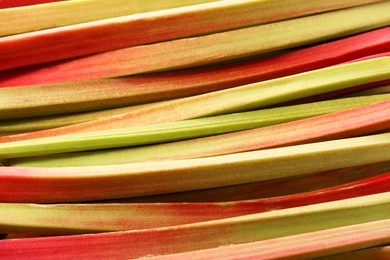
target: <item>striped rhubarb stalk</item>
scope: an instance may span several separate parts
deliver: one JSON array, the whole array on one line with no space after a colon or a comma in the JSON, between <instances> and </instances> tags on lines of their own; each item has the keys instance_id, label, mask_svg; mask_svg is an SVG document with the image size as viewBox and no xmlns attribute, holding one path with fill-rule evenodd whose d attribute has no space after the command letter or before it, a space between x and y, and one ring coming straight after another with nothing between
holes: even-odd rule
<instances>
[{"instance_id":1,"label":"striped rhubarb stalk","mask_svg":"<svg viewBox=\"0 0 390 260\"><path fill-rule=\"evenodd\" d=\"M390 171L390 161L379 163L350 167L302 176L293 177L270 180L216 188L191 191L150 196L129 198L125 199L107 200L102 202L121 203L167 202L217 202L254 199L282 196L312 191L319 189L323 189L361 180L365 178L369 178Z\"/></svg>"},{"instance_id":2,"label":"striped rhubarb stalk","mask_svg":"<svg viewBox=\"0 0 390 260\"><path fill-rule=\"evenodd\" d=\"M134 204L124 203L114 204L110 203L100 204L48 204L44 205L36 204L0 203L0 233L16 233L20 232L47 235L71 234L144 229L179 225L252 214L274 210L296 207L350 198L390 191L390 172L344 185L302 193L279 197L220 203L146 203Z\"/></svg>"},{"instance_id":3,"label":"striped rhubarb stalk","mask_svg":"<svg viewBox=\"0 0 390 260\"><path fill-rule=\"evenodd\" d=\"M126 163L144 161L159 161L163 160L205 157L278 147L357 136L372 133L390 130L390 99L370 105L344 110L329 114L268 126L213 136L161 144L86 153L79 153L60 156L36 157L13 161L12 165L33 166L69 166L92 165ZM201 129L186 127L180 128L188 131L180 132L173 128L173 132L169 132L170 123L166 132L163 127L156 125L139 129L137 135L133 128L71 135L47 138L43 138L0 144L0 158L12 158L92 150L131 146L136 146L153 143L160 143L182 138L194 138ZM185 123L179 121L175 125L179 127ZM226 131L229 131L217 123L217 129L222 128ZM148 128L152 130L148 136Z\"/></svg>"},{"instance_id":4,"label":"striped rhubarb stalk","mask_svg":"<svg viewBox=\"0 0 390 260\"><path fill-rule=\"evenodd\" d=\"M362 260L386 260L390 255L390 247L380 246L390 243L390 220L386 220L376 221L312 232L289 236L257 242L226 246L217 248L160 256L143 257L152 260L199 259L210 260L215 259L244 260L267 259L288 259L295 260L320 258L322 260L343 260L347 259Z\"/></svg>"},{"instance_id":5,"label":"striped rhubarb stalk","mask_svg":"<svg viewBox=\"0 0 390 260\"><path fill-rule=\"evenodd\" d=\"M103 0L73 0L48 3L41 5L26 6L4 10L0 10L0 36L10 35L36 31L50 28L54 28L68 25L100 20L109 18L153 11L209 2L213 0L190 0L178 1L156 0L147 2L134 0L130 2L125 0L116 0L114 6L111 1ZM375 1L363 1L360 4L370 3ZM57 30L57 37L60 35ZM106 31L110 28L106 26ZM63 39L66 41L71 39Z\"/></svg>"},{"instance_id":6,"label":"striped rhubarb stalk","mask_svg":"<svg viewBox=\"0 0 390 260\"><path fill-rule=\"evenodd\" d=\"M14 116L31 116L101 109L151 102L182 97L204 93L269 79L285 76L332 65L361 57L365 59L373 58L372 53L379 52L389 49L390 43L390 34L386 33L390 28L383 28L375 31L320 45L306 48L266 58L202 68L164 73L113 79L103 79L87 81L40 85L22 86L18 88L0 88L1 110L15 110ZM30 82L21 82L17 81L9 84L25 84ZM34 93L34 98L31 98L31 93Z\"/></svg>"},{"instance_id":7,"label":"striped rhubarb stalk","mask_svg":"<svg viewBox=\"0 0 390 260\"><path fill-rule=\"evenodd\" d=\"M0 70L8 69L23 66L101 52L149 43L165 41L173 39L250 26L319 12L327 10L333 10L366 3L376 3L372 5L358 6L356 10L342 10L331 15L321 14L316 18L300 18L298 22L281 22L280 26L284 28L291 26L296 27L293 34L286 36L290 31L283 30L284 40L292 36L287 47L292 47L316 41L325 40L377 28L388 25L388 21L384 23L385 13L380 11L389 7L375 0L333 0L310 2L303 0L272 1L248 0L241 1L225 0L179 8L139 14L59 28L6 37L0 41L0 62ZM222 43L229 37L229 49L233 50L239 47L242 56L255 52L263 52L271 48L264 48L258 41L248 40L252 38L274 40L270 29L275 33L280 33L278 29L279 25L265 25L209 37L200 37L198 44L192 46L177 57L181 56L188 50L193 51L200 47L205 48L207 43L206 52L215 52L215 48L210 47L210 42ZM110 53L110 63L106 63L98 56L92 58L101 60L106 67L116 67L135 62L137 53L143 56L152 50L138 51L134 52L130 50L131 54L126 51ZM194 39L176 42L174 49L163 44L157 52L170 50L169 56L174 56L171 51L181 52L179 45L193 43ZM347 19L355 16L366 15L366 12L372 13L368 20L362 19ZM161 57L154 56L158 53L150 53L151 61L158 59L160 62L152 65L152 67L163 62ZM118 58L123 55L133 56L130 60L121 62ZM140 64L140 68L133 71L127 66L125 74L133 74L144 66ZM195 59L201 52L182 60ZM344 20L335 27L333 22L339 19ZM110 75L124 73L114 69ZM88 75L83 76L91 79L93 73L90 69ZM316 34L308 33L303 33L308 30L316 30ZM300 39L296 44L291 39ZM326 28L319 30L318 25ZM302 30L302 36L296 36ZM252 50L244 51L251 46ZM238 56L234 52L230 56ZM280 10L276 15L275 9ZM238 46L234 43L239 40ZM184 23L185 29L181 28ZM198 61L203 58L199 56Z\"/></svg>"},{"instance_id":8,"label":"striped rhubarb stalk","mask_svg":"<svg viewBox=\"0 0 390 260\"><path fill-rule=\"evenodd\" d=\"M153 44L131 47L89 56L48 65L35 71L20 74L21 77L30 77L43 78L47 82L56 77L56 81L71 81L75 80L104 78L175 69L215 63L229 60L277 51L346 36L389 25L390 14L386 11L390 6L389 1L379 2L379 3L355 7L272 23L251 27L191 38L187 38ZM0 53L0 57L5 60L0 60L0 64L4 64L3 69L10 68L11 58L8 53L23 54L23 60L33 60L32 58L26 59L26 54L11 48L17 44L8 44L11 46L3 48L8 52L4 54ZM7 83L7 72L6 77L2 82ZM28 49L37 49L30 45ZM294 30L288 30L284 28L294 28ZM361 19L352 19L355 17L361 17ZM154 22L152 27L156 28Z\"/></svg>"},{"instance_id":9,"label":"striped rhubarb stalk","mask_svg":"<svg viewBox=\"0 0 390 260\"><path fill-rule=\"evenodd\" d=\"M350 98L329 100L306 104L268 109L216 116L217 117L204 117L201 119L195 119L177 122L165 123L166 127L156 126L163 135L171 129L176 128L178 132L175 132L177 137L183 135L179 133L188 132L184 127L188 128L195 127L199 132L195 133L191 131L191 137L197 137L205 135L241 130L280 123L333 112L345 109L362 106L385 100L388 98L388 94L377 94L379 95L361 96ZM52 128L86 122L106 117L118 115L125 113L138 108L134 107L125 107L120 108L82 113L26 118L3 120L0 123L0 135L8 135ZM144 126L139 129L146 129L155 127ZM224 127L220 129L217 124Z\"/></svg>"},{"instance_id":10,"label":"striped rhubarb stalk","mask_svg":"<svg viewBox=\"0 0 390 260\"><path fill-rule=\"evenodd\" d=\"M386 161L390 161L390 133L384 133L375 135L292 146L204 158L125 164L115 165L47 168L33 167L0 167L0 194L1 202L69 202L99 200L152 195L233 185L285 177L297 176L342 168Z\"/></svg>"},{"instance_id":11,"label":"striped rhubarb stalk","mask_svg":"<svg viewBox=\"0 0 390 260\"><path fill-rule=\"evenodd\" d=\"M21 257L30 258L43 256L54 260L59 257L73 259L80 259L88 257L96 259L109 256L113 258L133 258L154 255L164 255L224 246L254 242L328 229L377 221L384 221L388 219L388 213L390 209L390 192L341 200L267 212L222 219L161 228L109 233L39 238L4 240L0 241L0 257L7 259L17 259ZM390 240L386 228L386 242Z\"/></svg>"},{"instance_id":12,"label":"striped rhubarb stalk","mask_svg":"<svg viewBox=\"0 0 390 260\"><path fill-rule=\"evenodd\" d=\"M370 60L330 67L285 77L213 92L195 96L167 101L146 107L117 116L70 126L28 133L28 134L0 137L0 142L6 142L61 135L67 134L136 126L176 121L193 118L251 110L260 108L304 97L377 81L390 79L389 67L390 63L390 56ZM1 117L9 116L12 111L3 110Z\"/></svg>"}]
</instances>

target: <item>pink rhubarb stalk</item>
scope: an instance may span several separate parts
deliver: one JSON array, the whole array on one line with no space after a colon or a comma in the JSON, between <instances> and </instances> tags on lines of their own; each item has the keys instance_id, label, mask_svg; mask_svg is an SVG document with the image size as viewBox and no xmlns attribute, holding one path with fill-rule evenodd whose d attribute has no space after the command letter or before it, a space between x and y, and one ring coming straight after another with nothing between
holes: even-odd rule
<instances>
[{"instance_id":1,"label":"pink rhubarb stalk","mask_svg":"<svg viewBox=\"0 0 390 260\"><path fill-rule=\"evenodd\" d=\"M44 168L36 167L0 167L0 196L1 202L69 202L99 200L152 195L226 186L286 177L290 177L355 166L386 161L390 161L390 133L384 133L375 135L292 146L219 156L203 158L164 161L100 166Z\"/></svg>"},{"instance_id":2,"label":"pink rhubarb stalk","mask_svg":"<svg viewBox=\"0 0 390 260\"><path fill-rule=\"evenodd\" d=\"M45 77L45 83L56 77L56 82L65 81L82 80L113 77L191 67L236 59L242 57L272 52L337 38L382 27L389 24L390 15L385 11L390 7L390 3L386 1L379 3L350 8L273 23L191 38L187 38L146 45L131 47L61 62L46 66L30 73L21 73L22 76L41 78ZM0 57L5 59L5 65L12 60L7 55L0 53ZM6 46L4 49L11 53L21 53ZM7 84L8 73L4 72L6 77L3 81ZM285 28L294 28L294 30L285 30ZM35 49L30 44L28 49ZM351 19L358 16L362 19ZM22 60L32 60L26 59L24 54ZM32 57L38 57L43 55L36 55Z\"/></svg>"},{"instance_id":3,"label":"pink rhubarb stalk","mask_svg":"<svg viewBox=\"0 0 390 260\"><path fill-rule=\"evenodd\" d=\"M235 245L230 245L222 247L162 256L153 256L143 258L149 260L201 259L206 260L220 259L235 260L277 259L287 259L292 260L309 259L325 257L324 260L343 260L347 259L362 260L384 260L390 258L390 247L375 247L390 243L390 220L386 219L387 220L377 221L306 233L262 241ZM340 254L340 257L333 257L334 254Z\"/></svg>"},{"instance_id":4,"label":"pink rhubarb stalk","mask_svg":"<svg viewBox=\"0 0 390 260\"><path fill-rule=\"evenodd\" d=\"M203 68L130 77L126 78L109 79L40 85L22 86L18 88L6 88L0 89L0 96L4 97L1 103L2 111L6 111L7 103L15 111L18 106L22 117L59 113L66 113L109 108L190 96L256 82L290 75L333 65L362 57L366 59L372 58L371 54L390 49L390 28L385 28L355 36L270 57ZM31 83L28 78L24 82L23 77L8 81L0 82L0 85L27 85ZM42 77L30 78L36 81L41 81ZM9 77L12 78L12 72L9 72ZM40 94L45 97L38 98ZM34 98L29 97L34 93Z\"/></svg>"},{"instance_id":5,"label":"pink rhubarb stalk","mask_svg":"<svg viewBox=\"0 0 390 260\"><path fill-rule=\"evenodd\" d=\"M231 245L255 242L278 238L305 233L378 221L387 221L390 208L390 192L371 195L299 207L278 210L229 218L161 228L108 233L40 238L5 240L0 241L0 257L6 259L18 259L22 256L26 258L40 257L44 256L51 259L63 258L72 259L81 259L87 256L94 259L107 257L127 259L156 255L164 255ZM390 240L388 226L381 222L380 231L382 243ZM387 236L383 237L384 226ZM357 239L365 236L360 234ZM291 244L296 245L295 240Z\"/></svg>"},{"instance_id":6,"label":"pink rhubarb stalk","mask_svg":"<svg viewBox=\"0 0 390 260\"><path fill-rule=\"evenodd\" d=\"M36 156L42 154L76 152L97 149L105 149L131 145L131 140L127 143L124 133L118 134L118 139L113 135L109 135L105 138L89 138L90 143L77 135L74 144L64 145L65 141L54 142L50 143L50 139L42 139L42 143L28 146L28 140L23 147L23 141L0 144L0 158L15 158L27 156L33 156L11 161L11 165L50 167L92 165L101 165L153 161L207 157L228 154L307 143L358 136L373 133L390 130L390 99L374 104L345 110L329 114L263 127L223 134L180 141L145 146L79 153L72 153L55 156Z\"/></svg>"},{"instance_id":7,"label":"pink rhubarb stalk","mask_svg":"<svg viewBox=\"0 0 390 260\"><path fill-rule=\"evenodd\" d=\"M128 113L75 125L29 133L22 135L9 136L0 138L0 142L6 142L52 136L117 128L122 128L168 122L200 117L230 113L257 109L296 99L336 90L355 86L371 82L390 79L390 74L388 68L390 64L390 57L383 57L374 59L320 69L290 76L218 91L190 97L166 101L139 108ZM235 98L240 95L240 99Z\"/></svg>"},{"instance_id":8,"label":"pink rhubarb stalk","mask_svg":"<svg viewBox=\"0 0 390 260\"><path fill-rule=\"evenodd\" d=\"M90 233L109 231L134 230L180 225L239 216L320 203L344 199L362 196L390 191L390 172L385 174L338 186L296 194L279 197L220 203L148 203L132 204L124 203L114 204L110 203L102 204L56 204L50 205L30 204L0 203L0 233L16 233L20 232L47 235Z\"/></svg>"},{"instance_id":9,"label":"pink rhubarb stalk","mask_svg":"<svg viewBox=\"0 0 390 260\"><path fill-rule=\"evenodd\" d=\"M334 0L310 2L303 0L271 1L235 1L225 0L191 6L132 15L75 25L12 36L5 37L0 40L0 70L8 69L51 61L97 53L133 46L164 41L196 35L204 35L211 32L226 31L230 29L246 27L321 12L335 10L358 5L378 2L378 0ZM373 29L379 26L369 26L363 29ZM277 8L278 13L274 12ZM325 27L326 23L322 22Z\"/></svg>"},{"instance_id":10,"label":"pink rhubarb stalk","mask_svg":"<svg viewBox=\"0 0 390 260\"><path fill-rule=\"evenodd\" d=\"M342 185L351 182L359 181L365 178L369 178L386 172L390 172L390 161L367 165L344 168L335 170L317 173L305 176L301 176L249 183L224 187L183 192L158 195L106 201L105 202L121 203L168 202L218 202L253 199L282 196L312 191L318 189L325 189L333 186Z\"/></svg>"}]
</instances>

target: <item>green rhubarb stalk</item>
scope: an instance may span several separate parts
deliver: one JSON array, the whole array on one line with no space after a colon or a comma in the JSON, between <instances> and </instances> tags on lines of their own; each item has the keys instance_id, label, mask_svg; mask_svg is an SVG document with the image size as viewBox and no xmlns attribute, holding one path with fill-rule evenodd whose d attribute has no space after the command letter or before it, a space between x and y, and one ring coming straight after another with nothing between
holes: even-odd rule
<instances>
[{"instance_id":1,"label":"green rhubarb stalk","mask_svg":"<svg viewBox=\"0 0 390 260\"><path fill-rule=\"evenodd\" d=\"M209 117L146 126L90 132L85 133L34 139L0 144L0 158L12 158L69 152L83 151L118 147L135 146L187 139L256 128L332 113L334 113L349 109L367 106L363 111L368 110L372 110L371 105L381 101L385 101L390 99L390 94L372 96L355 98L324 101L292 106L274 108ZM366 120L359 123L368 124L373 124L380 119L374 117L371 121ZM115 109L118 114L135 108L131 108ZM94 111L94 115L104 114L104 110L100 113ZM191 150L190 142L187 150ZM331 122L337 119L332 117ZM7 132L7 126L3 128ZM186 150L185 146L181 152ZM345 130L352 126L347 126ZM345 115L340 118L344 119ZM348 124L352 124L351 120Z\"/></svg>"},{"instance_id":2,"label":"green rhubarb stalk","mask_svg":"<svg viewBox=\"0 0 390 260\"><path fill-rule=\"evenodd\" d=\"M75 259L82 259L86 256L94 258L109 255L114 258L133 258L154 255L164 255L237 244L247 243L311 232L383 220L388 220L388 213L390 209L390 192L310 205L242 216L169 227L142 230L73 236L65 236L9 240L0 240L0 257L6 259L16 259L21 256L28 258L35 255L38 249L41 256L53 259L64 257Z\"/></svg>"},{"instance_id":3,"label":"green rhubarb stalk","mask_svg":"<svg viewBox=\"0 0 390 260\"><path fill-rule=\"evenodd\" d=\"M390 79L390 56L325 68L271 80L245 85L238 87L195 96L167 101L146 107L129 113L75 125L12 136L0 137L0 142L6 142L61 135L74 133L121 128L176 121L193 118L237 112L257 109L300 98L377 81ZM7 114L7 109L3 113Z\"/></svg>"},{"instance_id":4,"label":"green rhubarb stalk","mask_svg":"<svg viewBox=\"0 0 390 260\"><path fill-rule=\"evenodd\" d=\"M49 3L42 5L25 6L17 8L0 10L0 36L24 33L29 32L68 25L100 20L121 16L154 11L196 4L206 3L213 0L195 0L173 1L159 0L161 1L136 1L116 0L114 5L109 0L72 0L53 3ZM364 1L356 4L363 4L376 1Z\"/></svg>"},{"instance_id":5,"label":"green rhubarb stalk","mask_svg":"<svg viewBox=\"0 0 390 260\"><path fill-rule=\"evenodd\" d=\"M351 259L358 260L381 259L386 260L386 256L390 256L390 247L375 247L390 243L390 219L376 221L311 232L256 242L225 246L216 248L200 250L162 256L156 256L144 257L149 260L186 259L206 259L210 260L215 259L286 259L295 260L304 259L339 260ZM331 256L335 254L340 254L340 257Z\"/></svg>"},{"instance_id":6,"label":"green rhubarb stalk","mask_svg":"<svg viewBox=\"0 0 390 260\"><path fill-rule=\"evenodd\" d=\"M195 136L186 136L182 128L169 132L155 124L145 129L152 129L152 133L157 133L156 139L146 131L145 135L135 135L129 128L130 132L123 129L100 132L70 135L36 139L0 144L0 158L14 158L32 156L24 159L11 161L11 165L26 166L51 167L112 164L148 161L155 161L205 157L278 147L296 144L307 143L356 136L383 131L390 130L390 99L380 102L365 106L343 110L337 112L269 126L206 137L153 145L81 153L36 157L37 155L84 151L98 149L141 145L150 143L172 141L172 136L176 138L190 138ZM201 129L189 127L190 133L198 133ZM223 124L217 124L217 129L224 129ZM176 133L183 134L177 137Z\"/></svg>"},{"instance_id":7,"label":"green rhubarb stalk","mask_svg":"<svg viewBox=\"0 0 390 260\"><path fill-rule=\"evenodd\" d=\"M386 161L390 161L390 133L384 133L375 135L292 146L204 158L113 165L95 166L45 168L41 167L0 167L0 202L62 202L99 200L161 194L233 185L266 180L310 174L323 171Z\"/></svg>"},{"instance_id":8,"label":"green rhubarb stalk","mask_svg":"<svg viewBox=\"0 0 390 260\"><path fill-rule=\"evenodd\" d=\"M186 120L189 122L207 122L207 125L200 124L201 128L201 132L206 133L203 128L213 128L215 124L214 118L220 123L224 122L224 129L231 130L232 125L238 126L233 130L245 130L244 125L250 125L246 120L251 120L255 127L264 126L276 123L280 123L312 116L316 116L322 114L330 113L349 108L367 105L384 100L389 97L385 94L383 95L379 94L366 97L362 96L349 99L336 99L327 101L313 102L313 104L304 104L279 108L265 109L251 112L243 112L212 117L199 119ZM127 113L134 109L138 109L139 107L132 106L128 107L118 108L81 113L24 118L4 120L0 121L0 135L10 135L14 134L41 130L86 122L103 118ZM165 123L171 125L184 124L183 121L179 123ZM261 121L264 123L256 124ZM240 120L236 120L239 116Z\"/></svg>"},{"instance_id":9,"label":"green rhubarb stalk","mask_svg":"<svg viewBox=\"0 0 390 260\"><path fill-rule=\"evenodd\" d=\"M339 186L302 193L279 197L219 203L144 203L134 204L130 203L80 204L44 204L0 203L0 233L29 233L45 235L51 235L91 233L109 231L134 230L172 226L232 217L258 213L273 210L296 207L379 193L390 191L390 172L384 174Z\"/></svg>"},{"instance_id":10,"label":"green rhubarb stalk","mask_svg":"<svg viewBox=\"0 0 390 260\"><path fill-rule=\"evenodd\" d=\"M370 57L374 54L390 51L390 28L379 29L326 43L292 51L269 57L260 57L243 61L191 69L165 73L134 76L126 78L96 80L88 82L75 83L63 78L59 81L65 81L62 87L72 89L72 92L83 91L71 86L80 84L82 88L91 88L91 85L95 86L88 95L88 100L101 98L101 89L105 90L104 102L95 103L93 108L113 106L118 106L122 102L143 102L164 99L169 99L204 93L255 82L289 75L333 65L364 57ZM48 99L52 102L50 108L43 111L54 110L53 104L64 99L68 102L72 102L72 108L77 103L85 100L84 94L78 95L72 95L72 99L67 99L63 90L57 95L52 90L58 90L58 87L41 86L41 90L46 93L45 98L31 99L24 99L24 106L31 102L43 102ZM14 70L6 73L0 87L19 86L53 83L59 80L56 78L48 82L41 77L25 78L19 77L13 78L21 71ZM82 108L90 109L89 102L83 102ZM7 96L12 97L12 90L8 90ZM62 106L62 110L69 111L69 107ZM120 96L110 96L111 91ZM39 95L41 91L34 91L35 96ZM54 94L57 99L47 98ZM26 112L31 113L32 107ZM136 98L132 98L137 93ZM130 83L131 87L127 87Z\"/></svg>"},{"instance_id":11,"label":"green rhubarb stalk","mask_svg":"<svg viewBox=\"0 0 390 260\"><path fill-rule=\"evenodd\" d=\"M350 167L307 175L262 181L224 187L183 192L141 197L103 201L113 203L134 203L157 202L218 202L264 198L281 196L294 194L327 188L361 180L365 178L369 178L383 173L390 172L390 161L384 162Z\"/></svg>"},{"instance_id":12,"label":"green rhubarb stalk","mask_svg":"<svg viewBox=\"0 0 390 260\"><path fill-rule=\"evenodd\" d=\"M146 45L131 47L56 63L31 72L21 73L20 77L39 77L47 81L55 79L58 83L63 77L68 81L87 79L107 78L121 76L191 67L208 64L277 51L346 36L390 25L390 15L387 11L390 7L390 3L386 1L377 3L349 8L267 24L191 38L187 38ZM5 61L0 60L0 64L4 64L1 68L5 69L12 60L9 53L16 53L23 56L23 60L33 60L34 55L27 55L19 50L13 50L12 46L17 47L16 43L4 48L8 53L0 53L0 57ZM187 24L174 21L175 25ZM30 44L28 49L36 49ZM154 21L152 27L156 28ZM361 19L353 19L358 16ZM285 28L292 28L290 31ZM40 51L40 56L44 56ZM141 30L144 36L145 32Z\"/></svg>"},{"instance_id":13,"label":"green rhubarb stalk","mask_svg":"<svg viewBox=\"0 0 390 260\"><path fill-rule=\"evenodd\" d=\"M369 59L373 57L371 54L385 51L390 42L390 28L385 28L366 33L324 44L301 49L269 57L214 66L210 67L164 73L144 75L122 78L60 83L56 84L28 85L28 82L20 82L21 86L17 88L0 88L1 110L7 110L9 117L23 116L22 117L93 110L146 103L200 94L289 75L333 65L363 57Z\"/></svg>"},{"instance_id":14,"label":"green rhubarb stalk","mask_svg":"<svg viewBox=\"0 0 390 260\"><path fill-rule=\"evenodd\" d=\"M152 105L152 103L146 104L133 106L129 106L116 108L101 110L86 112L65 114L44 116L38 117L32 117L11 119L5 120L0 121L0 135L12 135L20 133L30 132L35 131L66 126L74 124L78 124L86 122L119 115L135 110L139 109L141 106L146 107Z\"/></svg>"},{"instance_id":15,"label":"green rhubarb stalk","mask_svg":"<svg viewBox=\"0 0 390 260\"><path fill-rule=\"evenodd\" d=\"M0 40L0 62L0 70L35 64L67 58L102 52L155 42L160 42L175 39L244 27L305 15L363 4L377 2L376 0L333 0L310 2L303 0L272 1L252 0L237 1L233 0L225 0L197 5L121 17L112 19L37 32L22 36L10 36ZM209 57L212 51L216 56L212 55L211 61L219 55L209 43L222 43L230 42L230 53L225 53L229 56L238 56L231 50L238 49L242 56L258 52L267 52L273 49L281 49L305 44L316 41L327 40L385 26L389 23L383 10L389 7L380 3L376 5L357 7L357 9L345 10L330 15L321 14L316 18L302 18L297 22L282 22L283 34L280 34L280 27L267 25L225 34L219 36L199 37L199 43L188 46L194 40L185 40L175 44L174 48L161 44L156 45L158 52L147 50L141 51L144 60L145 51L150 54L150 67L157 65L153 60L159 60L164 63L159 55L169 50L168 56L173 56L172 50L178 52L180 59L187 60L195 57L181 56L189 51L194 52L198 61L203 58L198 50L206 47ZM127 50L122 54L111 54L110 62L101 61L112 73L102 72L99 77L107 77L122 74L113 63L114 58L120 67L127 65L125 74L133 74L138 71L146 69L139 56L140 52L135 49L135 53L130 54ZM273 33L279 33L279 43L271 44L272 48L265 47L274 41ZM280 44L281 36L286 36L283 40L292 38L300 40ZM368 13L373 14L367 19L347 19L351 17L364 16ZM133 71L127 66L134 63L141 67ZM283 29L291 26L296 27L293 34ZM118 58L124 55L132 58L124 62ZM85 45L80 46L80 39L88 39ZM265 39L264 45L253 39ZM308 34L303 32L312 29L317 32ZM85 69L92 76L92 70L97 68ZM337 26L333 21L341 19ZM103 58L103 56L91 58L94 60ZM184 44L189 48L181 50ZM186 24L185 30L181 27ZM173 62L172 66L177 67ZM240 46L246 42L245 46Z\"/></svg>"}]
</instances>

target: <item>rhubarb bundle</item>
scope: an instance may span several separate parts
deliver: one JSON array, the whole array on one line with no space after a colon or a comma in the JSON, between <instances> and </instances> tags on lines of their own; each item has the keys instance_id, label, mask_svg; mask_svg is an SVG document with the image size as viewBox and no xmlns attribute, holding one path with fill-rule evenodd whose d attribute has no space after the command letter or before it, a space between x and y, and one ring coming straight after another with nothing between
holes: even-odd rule
<instances>
[{"instance_id":1,"label":"rhubarb bundle","mask_svg":"<svg viewBox=\"0 0 390 260\"><path fill-rule=\"evenodd\" d=\"M0 2L0 259L297 259L390 256L390 5L390 1L370 0L327 1L279 0L258 0L114 1L98 0Z\"/></svg>"}]
</instances>

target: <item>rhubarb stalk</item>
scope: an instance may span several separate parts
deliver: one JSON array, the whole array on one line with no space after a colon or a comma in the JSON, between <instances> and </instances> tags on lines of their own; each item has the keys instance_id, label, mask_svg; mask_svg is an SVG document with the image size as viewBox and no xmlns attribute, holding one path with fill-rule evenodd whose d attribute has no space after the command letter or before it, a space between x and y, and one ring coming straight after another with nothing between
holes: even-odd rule
<instances>
[{"instance_id":1,"label":"rhubarb stalk","mask_svg":"<svg viewBox=\"0 0 390 260\"><path fill-rule=\"evenodd\" d=\"M67 134L136 126L176 121L193 118L237 112L257 109L300 98L377 81L390 79L390 56L325 68L281 78L261 82L195 96L167 101L146 107L129 113L75 125L12 136L0 137L0 142L6 142ZM1 111L0 118L8 117L16 112L12 110L5 109Z\"/></svg>"},{"instance_id":2,"label":"rhubarb stalk","mask_svg":"<svg viewBox=\"0 0 390 260\"><path fill-rule=\"evenodd\" d=\"M99 200L161 194L167 193L218 187L308 174L347 167L386 161L390 161L390 133L384 133L375 135L328 141L241 153L204 158L188 159L114 165L47 168L33 167L0 167L0 197L2 202L62 202Z\"/></svg>"},{"instance_id":3,"label":"rhubarb stalk","mask_svg":"<svg viewBox=\"0 0 390 260\"><path fill-rule=\"evenodd\" d=\"M40 78L49 81L53 79L60 81L65 77L67 81L115 77L121 76L191 67L208 64L277 51L347 36L389 25L390 15L387 11L390 7L389 1L379 2L379 3L355 7L272 23L191 38L187 38L146 45L131 47L56 63L39 68L37 70L16 75L25 78ZM13 43L4 48L8 53L0 53L0 64L4 64L1 69L11 68L13 61L9 53L23 54L23 60L33 60L37 55L27 55L18 50L14 50L10 47L17 45ZM8 75L5 71L3 83L7 84ZM29 45L28 49L37 49ZM154 21L152 28L156 28ZM293 28L293 30L286 30L286 28ZM353 19L358 16L361 19ZM142 36L146 33L142 30Z\"/></svg>"},{"instance_id":4,"label":"rhubarb stalk","mask_svg":"<svg viewBox=\"0 0 390 260\"><path fill-rule=\"evenodd\" d=\"M299 234L376 221L387 220L390 207L390 192L371 195L305 206L247 215L242 216L169 227L142 230L73 236L61 236L55 237L6 240L0 241L0 257L8 259L16 259L22 255L26 257L37 256L37 252L49 258L65 257L76 259L88 257L95 258L105 256L120 258L133 258L154 255L160 255L177 253L237 244L247 243ZM386 230L386 241L390 239Z\"/></svg>"}]
</instances>

